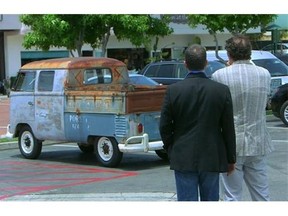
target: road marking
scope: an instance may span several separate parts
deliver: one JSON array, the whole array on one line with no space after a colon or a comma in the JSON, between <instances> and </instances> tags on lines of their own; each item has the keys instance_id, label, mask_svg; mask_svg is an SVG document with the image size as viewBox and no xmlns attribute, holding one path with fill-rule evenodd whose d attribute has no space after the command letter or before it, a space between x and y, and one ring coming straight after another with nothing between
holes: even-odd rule
<instances>
[{"instance_id":1,"label":"road marking","mask_svg":"<svg viewBox=\"0 0 288 216\"><path fill-rule=\"evenodd\" d=\"M17 196L27 195L43 191L53 190L61 188L69 187L106 181L122 178L132 177L138 175L139 172L115 170L107 168L100 168L88 167L73 165L62 165L44 164L40 162L3 161L1 162L0 175L0 183L1 187L0 194L0 200L4 200L10 197Z\"/></svg>"}]
</instances>

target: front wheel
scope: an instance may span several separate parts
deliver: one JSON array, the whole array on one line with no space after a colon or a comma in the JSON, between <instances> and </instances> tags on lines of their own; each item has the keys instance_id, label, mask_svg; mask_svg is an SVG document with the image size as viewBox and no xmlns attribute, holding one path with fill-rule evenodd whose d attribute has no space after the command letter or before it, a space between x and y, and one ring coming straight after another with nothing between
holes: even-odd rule
<instances>
[{"instance_id":1,"label":"front wheel","mask_svg":"<svg viewBox=\"0 0 288 216\"><path fill-rule=\"evenodd\" d=\"M108 167L115 167L119 164L122 159L123 153L119 151L118 144L117 146L117 142L114 138L104 137L98 137L100 138L96 139L95 146L95 153L98 160L103 166Z\"/></svg>"},{"instance_id":2,"label":"front wheel","mask_svg":"<svg viewBox=\"0 0 288 216\"><path fill-rule=\"evenodd\" d=\"M281 107L280 112L280 117L284 124L288 126L288 101L286 101L286 103L285 101Z\"/></svg>"},{"instance_id":3,"label":"front wheel","mask_svg":"<svg viewBox=\"0 0 288 216\"><path fill-rule=\"evenodd\" d=\"M41 153L42 147L42 142L35 137L30 127L28 126L24 126L21 130L18 139L18 145L21 153L25 158L30 159L34 159L38 158Z\"/></svg>"}]
</instances>

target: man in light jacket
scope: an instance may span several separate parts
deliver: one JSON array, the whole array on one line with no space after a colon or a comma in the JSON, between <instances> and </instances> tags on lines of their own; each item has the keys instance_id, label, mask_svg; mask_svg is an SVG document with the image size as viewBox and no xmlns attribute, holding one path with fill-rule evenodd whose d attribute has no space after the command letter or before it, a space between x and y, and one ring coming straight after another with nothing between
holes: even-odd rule
<instances>
[{"instance_id":1,"label":"man in light jacket","mask_svg":"<svg viewBox=\"0 0 288 216\"><path fill-rule=\"evenodd\" d=\"M266 111L267 97L270 92L270 84L271 80L270 73L264 68L254 65L250 60L252 47L249 39L242 35L238 35L231 38L226 41L226 48L230 66L219 70L212 74L212 79L228 86L232 95L234 118L236 137L236 148L237 160L235 172L231 176L222 175L224 191L224 200L231 201L237 201L241 200L242 194L242 184L244 180L250 192L252 200L262 201L266 201L270 200L266 160L266 155L273 150L270 137L266 125Z\"/></svg>"}]
</instances>

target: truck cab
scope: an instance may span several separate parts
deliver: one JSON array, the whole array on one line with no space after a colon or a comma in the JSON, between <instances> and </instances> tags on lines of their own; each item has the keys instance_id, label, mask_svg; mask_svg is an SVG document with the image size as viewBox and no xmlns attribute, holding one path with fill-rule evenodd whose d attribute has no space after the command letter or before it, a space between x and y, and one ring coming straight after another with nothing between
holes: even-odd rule
<instances>
[{"instance_id":1,"label":"truck cab","mask_svg":"<svg viewBox=\"0 0 288 216\"><path fill-rule=\"evenodd\" d=\"M77 143L82 152L95 152L97 158L101 165L109 167L116 167L120 162L124 152L141 152L155 151L162 159L167 159L159 133L158 126L163 98L166 87L159 85L142 85L132 83L127 69L124 63L115 59L107 58L81 57L77 58L61 58L31 62L21 67L10 93L10 131L18 140L20 152L25 158L32 159L38 158L41 153L43 141L48 140Z\"/></svg>"}]
</instances>

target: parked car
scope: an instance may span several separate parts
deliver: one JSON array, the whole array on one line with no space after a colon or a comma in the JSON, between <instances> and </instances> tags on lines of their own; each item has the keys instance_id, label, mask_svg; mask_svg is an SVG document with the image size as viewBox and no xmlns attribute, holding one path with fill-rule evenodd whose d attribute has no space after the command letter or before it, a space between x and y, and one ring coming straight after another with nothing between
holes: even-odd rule
<instances>
[{"instance_id":1,"label":"parked car","mask_svg":"<svg viewBox=\"0 0 288 216\"><path fill-rule=\"evenodd\" d=\"M18 137L18 144L21 154L28 159L35 159L40 156L42 149L42 144L45 140L69 142L76 142L83 153L94 152L100 164L107 167L116 167L122 159L123 153L144 152L155 151L160 158L166 160L168 156L163 149L163 143L158 129L159 125L159 118L163 99L167 86L161 86L148 78L140 75L129 74L126 65L121 61L110 58L78 57L80 58L61 58L30 62L22 66L11 89L10 100L10 127L9 131L14 137Z\"/></svg>"},{"instance_id":2,"label":"parked car","mask_svg":"<svg viewBox=\"0 0 288 216\"><path fill-rule=\"evenodd\" d=\"M156 86L160 84L150 78L140 74L129 73L129 77L130 79L129 84L136 85L137 85ZM101 83L108 84L112 82L112 78L111 75L105 75L105 76L101 78L102 80L101 82L99 77L100 76L93 76L89 78L85 82L86 85L89 85Z\"/></svg>"},{"instance_id":3,"label":"parked car","mask_svg":"<svg viewBox=\"0 0 288 216\"><path fill-rule=\"evenodd\" d=\"M174 60L170 61L165 61L153 62L145 66L139 73L147 77L149 77L160 84L167 85L169 85L181 80L183 80L186 76L188 72L188 70L185 66L184 61L181 61ZM225 64L222 63L218 61L209 61L207 66L205 70L206 75L211 78L212 73L221 68L225 67Z\"/></svg>"},{"instance_id":4,"label":"parked car","mask_svg":"<svg viewBox=\"0 0 288 216\"><path fill-rule=\"evenodd\" d=\"M265 68L270 72L271 78L271 92L270 97L271 97L276 88L283 84L288 83L288 66L279 59L274 55L268 51L252 50L251 60L254 64ZM207 58L209 61L218 60L218 59L215 54L215 51L207 51ZM225 61L229 60L227 54L226 50L220 50L219 52L218 50L218 55Z\"/></svg>"},{"instance_id":5,"label":"parked car","mask_svg":"<svg viewBox=\"0 0 288 216\"><path fill-rule=\"evenodd\" d=\"M129 73L130 82L128 83L135 85L142 85L151 86L155 86L159 85L159 83L150 78L140 74Z\"/></svg>"},{"instance_id":6,"label":"parked car","mask_svg":"<svg viewBox=\"0 0 288 216\"><path fill-rule=\"evenodd\" d=\"M277 43L275 44L269 44L263 47L261 50L266 51L268 51L275 54L288 54L288 43Z\"/></svg>"},{"instance_id":7,"label":"parked car","mask_svg":"<svg viewBox=\"0 0 288 216\"><path fill-rule=\"evenodd\" d=\"M287 66L288 64L288 53L286 54L281 54L283 55L279 54L275 54L275 56L285 63Z\"/></svg>"},{"instance_id":8,"label":"parked car","mask_svg":"<svg viewBox=\"0 0 288 216\"><path fill-rule=\"evenodd\" d=\"M273 95L271 99L271 108L273 115L282 120L284 124L288 126L288 83L278 87L276 91Z\"/></svg>"}]
</instances>

